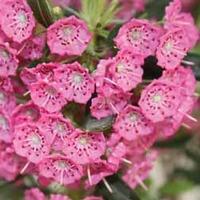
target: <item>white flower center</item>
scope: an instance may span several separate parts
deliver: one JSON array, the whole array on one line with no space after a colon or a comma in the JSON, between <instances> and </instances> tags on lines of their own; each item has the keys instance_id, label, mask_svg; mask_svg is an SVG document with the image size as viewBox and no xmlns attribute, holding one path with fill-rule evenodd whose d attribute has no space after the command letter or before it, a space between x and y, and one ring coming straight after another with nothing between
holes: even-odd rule
<instances>
[{"instance_id":1,"label":"white flower center","mask_svg":"<svg viewBox=\"0 0 200 200\"><path fill-rule=\"evenodd\" d=\"M55 88L51 87L48 87L46 90L48 94L48 95L53 96L57 93Z\"/></svg>"},{"instance_id":2,"label":"white flower center","mask_svg":"<svg viewBox=\"0 0 200 200\"><path fill-rule=\"evenodd\" d=\"M2 104L5 100L5 96L1 91L0 93L0 101Z\"/></svg>"},{"instance_id":3,"label":"white flower center","mask_svg":"<svg viewBox=\"0 0 200 200\"><path fill-rule=\"evenodd\" d=\"M173 47L173 43L170 41L166 42L166 43L164 47L167 52L170 52L171 51Z\"/></svg>"},{"instance_id":4,"label":"white flower center","mask_svg":"<svg viewBox=\"0 0 200 200\"><path fill-rule=\"evenodd\" d=\"M141 33L137 30L133 30L132 33L132 38L133 40L137 40L141 37Z\"/></svg>"},{"instance_id":5,"label":"white flower center","mask_svg":"<svg viewBox=\"0 0 200 200\"><path fill-rule=\"evenodd\" d=\"M156 104L157 103L161 102L162 99L161 95L157 94L153 96L153 100Z\"/></svg>"},{"instance_id":6,"label":"white flower center","mask_svg":"<svg viewBox=\"0 0 200 200\"><path fill-rule=\"evenodd\" d=\"M57 166L59 169L63 169L62 170L67 168L68 166L66 162L62 160L61 160L57 162Z\"/></svg>"},{"instance_id":7,"label":"white flower center","mask_svg":"<svg viewBox=\"0 0 200 200\"><path fill-rule=\"evenodd\" d=\"M63 29L63 34L64 36L68 36L71 35L72 31L73 30L69 27L67 27Z\"/></svg>"},{"instance_id":8,"label":"white flower center","mask_svg":"<svg viewBox=\"0 0 200 200\"><path fill-rule=\"evenodd\" d=\"M40 146L42 142L41 141L40 137L38 135L34 134L30 136L31 145L35 147L36 147Z\"/></svg>"},{"instance_id":9,"label":"white flower center","mask_svg":"<svg viewBox=\"0 0 200 200\"><path fill-rule=\"evenodd\" d=\"M131 113L129 117L132 122L136 122L138 118L138 115L135 113Z\"/></svg>"},{"instance_id":10,"label":"white flower center","mask_svg":"<svg viewBox=\"0 0 200 200\"><path fill-rule=\"evenodd\" d=\"M119 73L123 72L124 66L122 63L119 63L117 66L117 72Z\"/></svg>"},{"instance_id":11,"label":"white flower center","mask_svg":"<svg viewBox=\"0 0 200 200\"><path fill-rule=\"evenodd\" d=\"M6 129L8 125L7 122L7 120L2 116L0 116L0 126L2 129Z\"/></svg>"},{"instance_id":12,"label":"white flower center","mask_svg":"<svg viewBox=\"0 0 200 200\"><path fill-rule=\"evenodd\" d=\"M2 58L6 60L10 59L9 58L9 54L6 50L2 49L1 48L0 53Z\"/></svg>"},{"instance_id":13,"label":"white flower center","mask_svg":"<svg viewBox=\"0 0 200 200\"><path fill-rule=\"evenodd\" d=\"M25 24L27 22L27 18L25 14L22 12L20 12L17 17L19 23L21 24Z\"/></svg>"},{"instance_id":14,"label":"white flower center","mask_svg":"<svg viewBox=\"0 0 200 200\"><path fill-rule=\"evenodd\" d=\"M58 122L57 124L56 122L56 127L55 128L58 133L62 135L63 135L63 134L65 131L65 127L63 123Z\"/></svg>"},{"instance_id":15,"label":"white flower center","mask_svg":"<svg viewBox=\"0 0 200 200\"><path fill-rule=\"evenodd\" d=\"M82 75L78 74L74 74L73 76L73 80L76 84L80 84L81 83L83 79Z\"/></svg>"},{"instance_id":16,"label":"white flower center","mask_svg":"<svg viewBox=\"0 0 200 200\"><path fill-rule=\"evenodd\" d=\"M88 143L87 139L83 137L79 139L79 143L84 146Z\"/></svg>"}]
</instances>

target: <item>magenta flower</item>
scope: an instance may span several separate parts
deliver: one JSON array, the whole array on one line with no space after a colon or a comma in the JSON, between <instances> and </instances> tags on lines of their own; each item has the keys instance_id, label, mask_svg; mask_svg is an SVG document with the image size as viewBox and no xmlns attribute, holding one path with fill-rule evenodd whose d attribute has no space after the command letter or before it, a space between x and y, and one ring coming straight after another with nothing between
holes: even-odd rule
<instances>
[{"instance_id":1,"label":"magenta flower","mask_svg":"<svg viewBox=\"0 0 200 200\"><path fill-rule=\"evenodd\" d=\"M96 70L93 75L96 80L97 80L96 85L99 87L105 82L109 83L120 88L125 92L127 92L136 87L142 80L143 70L141 66L144 64L144 57L139 55L137 55L130 51L126 49L125 50L119 51L117 55L114 57L107 60L101 60L98 65Z\"/></svg>"},{"instance_id":2,"label":"magenta flower","mask_svg":"<svg viewBox=\"0 0 200 200\"><path fill-rule=\"evenodd\" d=\"M70 135L74 133L75 129L70 121L71 120L65 119L62 115L56 114L42 114L42 115L38 123L38 125L42 131L46 133L48 135L50 143L53 143L57 150L62 150L63 146L65 143L65 139L69 137Z\"/></svg>"},{"instance_id":3,"label":"magenta flower","mask_svg":"<svg viewBox=\"0 0 200 200\"><path fill-rule=\"evenodd\" d=\"M55 82L49 83L48 83L44 81L38 81L35 83L31 84L30 88L31 96L32 99L35 104L42 108L51 113L55 112L60 111L63 106L67 103L62 94L58 89L59 88L57 84Z\"/></svg>"},{"instance_id":4,"label":"magenta flower","mask_svg":"<svg viewBox=\"0 0 200 200\"><path fill-rule=\"evenodd\" d=\"M36 74L34 69L36 68L31 68L25 67L20 73L20 78L27 87L29 87L31 84L36 82L37 80Z\"/></svg>"},{"instance_id":5,"label":"magenta flower","mask_svg":"<svg viewBox=\"0 0 200 200\"><path fill-rule=\"evenodd\" d=\"M142 186L146 189L147 189L143 182L142 181L146 179L148 176L153 166L153 162L156 160L157 156L156 152L152 152L152 153L145 156L141 161L135 162L133 166L126 172L122 178L133 190L138 184Z\"/></svg>"},{"instance_id":6,"label":"magenta flower","mask_svg":"<svg viewBox=\"0 0 200 200\"><path fill-rule=\"evenodd\" d=\"M134 88L138 85L138 83L142 82L143 69L141 67L144 63L144 59L142 56L138 55L136 55L132 52L127 50L122 50L124 51L119 51L116 57L113 58L113 64L114 65L108 66L111 74L112 80L113 81L126 92L129 91Z\"/></svg>"},{"instance_id":7,"label":"magenta flower","mask_svg":"<svg viewBox=\"0 0 200 200\"><path fill-rule=\"evenodd\" d=\"M94 91L94 82L87 69L82 66L77 62L73 62L75 63L65 65L61 68L55 70L55 79L58 83L58 84L61 88L63 96L69 101L76 101L74 102L85 104L90 99L92 94Z\"/></svg>"},{"instance_id":8,"label":"magenta flower","mask_svg":"<svg viewBox=\"0 0 200 200\"><path fill-rule=\"evenodd\" d=\"M68 138L66 138L64 145L64 152L66 156L76 163L81 164L86 164L94 161L99 158L104 154L105 150L105 139L103 133L99 133L91 132L93 133L86 132L82 132L78 130L75 133Z\"/></svg>"},{"instance_id":9,"label":"magenta flower","mask_svg":"<svg viewBox=\"0 0 200 200\"><path fill-rule=\"evenodd\" d=\"M33 16L33 12L32 11L25 0L3 0L1 4L0 13L0 24L2 29L6 35L14 41L20 43L27 39L31 36L33 29L35 26L35 20Z\"/></svg>"},{"instance_id":10,"label":"magenta flower","mask_svg":"<svg viewBox=\"0 0 200 200\"><path fill-rule=\"evenodd\" d=\"M34 60L38 59L42 57L44 48L46 43L46 38L45 34L41 34L43 35L35 36L34 36L27 41L26 40L23 44L22 42L21 48L18 53L21 58L28 60Z\"/></svg>"},{"instance_id":11,"label":"magenta flower","mask_svg":"<svg viewBox=\"0 0 200 200\"><path fill-rule=\"evenodd\" d=\"M89 33L87 26L84 21L83 21L73 16L65 18L64 18L57 21L52 25L48 28L47 35L47 42L50 49L52 53L58 54L62 56L67 55L69 56L74 55L81 55L85 50L91 38L91 33Z\"/></svg>"},{"instance_id":12,"label":"magenta flower","mask_svg":"<svg viewBox=\"0 0 200 200\"><path fill-rule=\"evenodd\" d=\"M131 106L133 105L128 105L117 117L117 118L113 126L115 131L121 135L121 136L127 140L136 140L138 137L151 134L153 132L154 128L154 127L150 120L147 119L149 118L146 118L139 107Z\"/></svg>"},{"instance_id":13,"label":"magenta flower","mask_svg":"<svg viewBox=\"0 0 200 200\"><path fill-rule=\"evenodd\" d=\"M157 122L162 121L168 117L169 117L176 113L181 102L181 99L180 92L179 88L172 83L167 81L163 81L155 80L142 91L141 97L139 101L139 105L142 111L147 118L154 122Z\"/></svg>"},{"instance_id":14,"label":"magenta flower","mask_svg":"<svg viewBox=\"0 0 200 200\"><path fill-rule=\"evenodd\" d=\"M184 33L181 29L175 29L168 32L160 38L160 43L157 49L156 56L158 60L158 65L159 65L164 68L170 70L175 68L179 66L182 60L185 56L190 47L189 48L189 43L188 39Z\"/></svg>"},{"instance_id":15,"label":"magenta flower","mask_svg":"<svg viewBox=\"0 0 200 200\"><path fill-rule=\"evenodd\" d=\"M47 138L47 135L40 130L36 125L29 123L25 123L16 127L15 128L15 138L13 142L16 153L21 156L27 158L29 162L36 163L36 164L40 162L48 155L50 148L49 142Z\"/></svg>"},{"instance_id":16,"label":"magenta flower","mask_svg":"<svg viewBox=\"0 0 200 200\"><path fill-rule=\"evenodd\" d=\"M159 39L162 33L162 32L161 28L146 20L136 19L132 19L131 21L125 24L121 27L117 36L115 39L116 46L120 49L131 49L134 53L145 56L154 55L157 47L159 44Z\"/></svg>"},{"instance_id":17,"label":"magenta flower","mask_svg":"<svg viewBox=\"0 0 200 200\"><path fill-rule=\"evenodd\" d=\"M11 113L12 112L16 105L16 100L15 96L11 92L0 89L0 109L2 109L6 111L7 113Z\"/></svg>"},{"instance_id":18,"label":"magenta flower","mask_svg":"<svg viewBox=\"0 0 200 200\"><path fill-rule=\"evenodd\" d=\"M50 196L50 200L71 200L68 196L64 196L59 194L53 194Z\"/></svg>"},{"instance_id":19,"label":"magenta flower","mask_svg":"<svg viewBox=\"0 0 200 200\"><path fill-rule=\"evenodd\" d=\"M92 116L98 119L99 119L115 114L119 114L121 111L127 104L130 98L130 93L126 93L118 91L114 91L112 92L114 93L109 95L108 89L109 88L104 86L104 91L100 92L99 92L98 96L92 99L92 101L91 108L90 106Z\"/></svg>"},{"instance_id":20,"label":"magenta flower","mask_svg":"<svg viewBox=\"0 0 200 200\"><path fill-rule=\"evenodd\" d=\"M8 181L12 181L15 180L15 179L19 173L20 168L20 164L21 160L16 154L14 149L13 149L12 145L7 145L9 144L3 143L1 140L0 145L0 163L1 161L0 170L0 177Z\"/></svg>"},{"instance_id":21,"label":"magenta flower","mask_svg":"<svg viewBox=\"0 0 200 200\"><path fill-rule=\"evenodd\" d=\"M182 2L179 0L173 0L166 9L165 18L165 22L164 27L168 30L170 30L176 28L181 28L184 33L185 31L185 33L188 38L190 42L189 43L190 48L194 47L197 42L199 38L199 32L196 26L192 15L189 13L182 12Z\"/></svg>"},{"instance_id":22,"label":"magenta flower","mask_svg":"<svg viewBox=\"0 0 200 200\"><path fill-rule=\"evenodd\" d=\"M9 115L9 113L8 113L4 110L0 109L0 140L1 140L7 143L11 143L14 135L13 134L13 125L11 119Z\"/></svg>"},{"instance_id":23,"label":"magenta flower","mask_svg":"<svg viewBox=\"0 0 200 200\"><path fill-rule=\"evenodd\" d=\"M8 44L9 43L3 43L5 44L0 44L0 76L4 76L6 77L10 75L14 75L16 74L16 70L18 66L18 62L19 62L17 58L16 57L16 52L15 50L10 48Z\"/></svg>"},{"instance_id":24,"label":"magenta flower","mask_svg":"<svg viewBox=\"0 0 200 200\"><path fill-rule=\"evenodd\" d=\"M75 182L78 180L80 180L83 175L83 170L81 166L73 162L67 158L63 156L61 156L57 155L59 156L54 156L44 159L39 165L39 174L47 178L50 178L60 183L61 184L67 185Z\"/></svg>"},{"instance_id":25,"label":"magenta flower","mask_svg":"<svg viewBox=\"0 0 200 200\"><path fill-rule=\"evenodd\" d=\"M13 110L12 115L12 123L15 125L19 125L24 123L25 122L33 122L33 123L37 121L40 117L40 111L39 107L35 105L32 101L30 101L25 104L20 104Z\"/></svg>"},{"instance_id":26,"label":"magenta flower","mask_svg":"<svg viewBox=\"0 0 200 200\"><path fill-rule=\"evenodd\" d=\"M37 188L32 188L25 191L25 193L24 200L46 200L45 195Z\"/></svg>"},{"instance_id":27,"label":"magenta flower","mask_svg":"<svg viewBox=\"0 0 200 200\"><path fill-rule=\"evenodd\" d=\"M89 173L88 180L85 181L85 186L86 188L90 188L92 186L96 185L101 181L105 179L105 177L109 176L115 173L118 170L113 165L108 163L104 160L96 160L96 161L90 164L88 170L89 168Z\"/></svg>"}]
</instances>

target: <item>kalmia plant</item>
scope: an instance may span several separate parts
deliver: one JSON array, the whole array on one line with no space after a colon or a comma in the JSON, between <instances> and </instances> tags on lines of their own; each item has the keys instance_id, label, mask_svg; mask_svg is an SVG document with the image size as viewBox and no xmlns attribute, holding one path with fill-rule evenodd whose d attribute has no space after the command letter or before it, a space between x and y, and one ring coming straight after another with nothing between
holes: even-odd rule
<instances>
[{"instance_id":1,"label":"kalmia plant","mask_svg":"<svg viewBox=\"0 0 200 200\"><path fill-rule=\"evenodd\" d=\"M138 13L145 10L144 0L127 1L119 0L81 0L83 1L57 0L1 0L0 5L0 150L0 177L11 184L15 183L23 191L25 200L59 200L82 199L86 200L121 199L139 199L131 190L140 185L146 190L148 189L144 181L148 176L158 155L153 146L158 140L164 140L175 135L180 126L187 120L197 121L191 114L196 99L195 90L196 81L192 70L186 63L185 56L195 45L200 37L191 14L183 12L180 0L174 0L166 7L164 19L160 22L154 20L142 19ZM153 66L161 72L159 77L145 78L150 69L144 67L149 57L155 57L158 66ZM59 186L55 195L52 187L55 183ZM125 194L119 193L119 187L124 188ZM105 188L109 191L109 195L103 192Z\"/></svg>"}]
</instances>

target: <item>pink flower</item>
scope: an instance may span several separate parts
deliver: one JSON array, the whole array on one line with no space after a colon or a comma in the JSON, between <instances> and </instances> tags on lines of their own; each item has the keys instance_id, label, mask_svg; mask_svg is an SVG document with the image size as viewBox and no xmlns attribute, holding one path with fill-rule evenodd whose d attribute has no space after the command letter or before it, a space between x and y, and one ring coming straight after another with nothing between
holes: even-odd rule
<instances>
[{"instance_id":1,"label":"pink flower","mask_svg":"<svg viewBox=\"0 0 200 200\"><path fill-rule=\"evenodd\" d=\"M103 200L103 198L101 197L93 196L89 196L83 199L84 200Z\"/></svg>"},{"instance_id":2,"label":"pink flower","mask_svg":"<svg viewBox=\"0 0 200 200\"><path fill-rule=\"evenodd\" d=\"M46 200L45 195L37 188L32 188L25 191L25 193L24 200Z\"/></svg>"},{"instance_id":3,"label":"pink flower","mask_svg":"<svg viewBox=\"0 0 200 200\"><path fill-rule=\"evenodd\" d=\"M0 142L0 163L1 161L0 170L0 177L3 178L8 181L12 181L16 178L19 173L20 167L19 168L21 160L16 154L15 151L11 145L6 144L2 142Z\"/></svg>"},{"instance_id":4,"label":"pink flower","mask_svg":"<svg viewBox=\"0 0 200 200\"><path fill-rule=\"evenodd\" d=\"M156 152L152 152L151 154L148 154L139 161L134 162L134 165L129 169L127 171L123 176L122 179L133 189L139 184L145 187L142 181L146 179L148 176L150 172L153 167L153 162L156 160L157 156Z\"/></svg>"},{"instance_id":5,"label":"pink flower","mask_svg":"<svg viewBox=\"0 0 200 200\"><path fill-rule=\"evenodd\" d=\"M0 140L1 140L7 143L11 143L14 135L13 134L13 125L11 119L9 115L9 113L8 113L4 110L0 109Z\"/></svg>"},{"instance_id":6,"label":"pink flower","mask_svg":"<svg viewBox=\"0 0 200 200\"><path fill-rule=\"evenodd\" d=\"M20 73L20 77L23 82L26 86L30 86L31 84L36 82L37 80L36 73L35 75L34 69L36 68L31 68L25 67Z\"/></svg>"},{"instance_id":7,"label":"pink flower","mask_svg":"<svg viewBox=\"0 0 200 200\"><path fill-rule=\"evenodd\" d=\"M122 109L127 105L128 101L130 98L130 93L126 93L118 91L113 91L113 94L110 94L109 96L108 87L104 87L104 91L100 92L99 92L98 96L92 99L92 101L91 108L90 106L92 116L98 119L99 119L115 114L119 114Z\"/></svg>"},{"instance_id":8,"label":"pink flower","mask_svg":"<svg viewBox=\"0 0 200 200\"><path fill-rule=\"evenodd\" d=\"M67 185L75 182L78 180L80 180L83 175L83 170L81 166L73 162L67 158L63 156L56 155L45 159L39 164L39 171L40 175L44 176L44 177L52 179L60 183L61 184Z\"/></svg>"},{"instance_id":9,"label":"pink flower","mask_svg":"<svg viewBox=\"0 0 200 200\"><path fill-rule=\"evenodd\" d=\"M154 127L150 120L147 119L149 118L146 118L139 107L131 106L133 105L128 105L117 117L117 118L113 126L115 131L121 135L121 136L127 140L135 140L139 137L144 135L148 135L152 133L154 129Z\"/></svg>"},{"instance_id":10,"label":"pink flower","mask_svg":"<svg viewBox=\"0 0 200 200\"><path fill-rule=\"evenodd\" d=\"M145 5L145 1L143 0L121 0L119 1L120 3L121 9L119 11L117 15L117 17L126 21L131 19L137 11L138 12L144 11Z\"/></svg>"},{"instance_id":11,"label":"pink flower","mask_svg":"<svg viewBox=\"0 0 200 200\"><path fill-rule=\"evenodd\" d=\"M171 2L167 8L166 6L165 22L164 27L168 30L170 30L176 28L181 28L183 32L187 33L186 34L186 37L188 37L189 41L190 48L192 48L197 42L199 38L199 32L196 26L193 18L191 14L189 13L182 12L182 4L180 0L175 0Z\"/></svg>"},{"instance_id":12,"label":"pink flower","mask_svg":"<svg viewBox=\"0 0 200 200\"><path fill-rule=\"evenodd\" d=\"M3 0L1 4L0 13L0 24L2 29L9 38L12 38L13 41L20 43L27 39L31 36L33 29L35 26L35 22L32 11L25 0L14 0L16 1L10 0Z\"/></svg>"},{"instance_id":13,"label":"pink flower","mask_svg":"<svg viewBox=\"0 0 200 200\"><path fill-rule=\"evenodd\" d=\"M116 46L120 49L131 49L134 53L139 54L145 56L154 55L156 49L159 44L159 39L162 33L162 31L160 27L158 27L150 22L146 20L136 19L132 19L131 21L125 24L121 27L117 36L115 39Z\"/></svg>"},{"instance_id":14,"label":"pink flower","mask_svg":"<svg viewBox=\"0 0 200 200\"><path fill-rule=\"evenodd\" d=\"M23 44L22 42L21 48L18 53L23 59L30 60L34 60L38 59L42 57L44 48L46 43L46 38L45 34L41 34L43 35L35 36L34 36L27 41L26 40Z\"/></svg>"},{"instance_id":15,"label":"pink flower","mask_svg":"<svg viewBox=\"0 0 200 200\"><path fill-rule=\"evenodd\" d=\"M126 49L125 50L119 51L117 55L114 57L107 60L101 60L97 67L97 69L93 74L97 81L97 86L99 87L101 83L99 83L99 81L103 82L110 81L114 85L120 88L125 92L127 92L136 87L142 80L143 70L141 66L144 64L144 57L137 55L130 51Z\"/></svg>"},{"instance_id":16,"label":"pink flower","mask_svg":"<svg viewBox=\"0 0 200 200\"><path fill-rule=\"evenodd\" d=\"M75 63L64 65L62 68L55 70L55 79L58 83L58 84L61 88L64 97L69 101L76 101L74 102L85 104L90 99L92 94L94 91L94 82L87 69L82 66L77 62L73 62Z\"/></svg>"},{"instance_id":17,"label":"pink flower","mask_svg":"<svg viewBox=\"0 0 200 200\"><path fill-rule=\"evenodd\" d=\"M7 113L11 113L12 112L16 105L16 100L15 96L11 92L0 89L0 109L2 109L6 111Z\"/></svg>"},{"instance_id":18,"label":"pink flower","mask_svg":"<svg viewBox=\"0 0 200 200\"><path fill-rule=\"evenodd\" d=\"M67 102L64 98L62 94L58 88L59 88L57 84L54 82L50 83L43 81L38 81L35 83L31 84L30 88L31 96L32 99L35 104L42 108L51 113L56 112L61 110L61 109Z\"/></svg>"},{"instance_id":19,"label":"pink flower","mask_svg":"<svg viewBox=\"0 0 200 200\"><path fill-rule=\"evenodd\" d=\"M47 135L40 130L36 125L29 123L25 123L16 127L15 128L15 138L13 142L16 153L21 156L27 158L29 162L38 163L40 162L48 155L50 148L49 142L47 138Z\"/></svg>"},{"instance_id":20,"label":"pink flower","mask_svg":"<svg viewBox=\"0 0 200 200\"><path fill-rule=\"evenodd\" d=\"M178 109L181 102L181 99L180 92L179 88L172 83L167 81L155 80L142 91L141 97L139 101L139 105L142 111L147 118L154 122L157 122L162 121L168 117L170 117L176 113Z\"/></svg>"},{"instance_id":21,"label":"pink flower","mask_svg":"<svg viewBox=\"0 0 200 200\"><path fill-rule=\"evenodd\" d=\"M126 155L127 151L127 147L121 142L120 141L117 145L113 146L107 146L106 153L107 151L107 159L108 163L109 163L115 166L117 170L117 167L118 169L121 162L122 162Z\"/></svg>"},{"instance_id":22,"label":"pink flower","mask_svg":"<svg viewBox=\"0 0 200 200\"><path fill-rule=\"evenodd\" d=\"M104 154L105 150L105 139L103 133L99 132L98 133L92 132L82 132L78 130L75 133L68 138L66 138L64 145L64 152L66 156L76 163L81 164L86 164L92 162L97 159Z\"/></svg>"},{"instance_id":23,"label":"pink flower","mask_svg":"<svg viewBox=\"0 0 200 200\"><path fill-rule=\"evenodd\" d=\"M53 194L50 196L50 200L71 200L68 196L64 196L59 194Z\"/></svg>"},{"instance_id":24,"label":"pink flower","mask_svg":"<svg viewBox=\"0 0 200 200\"><path fill-rule=\"evenodd\" d=\"M180 65L181 62L184 57L189 49L189 43L188 39L184 33L181 29L174 29L174 30L167 32L165 35L161 37L160 42L160 43L157 49L156 56L158 60L158 65L159 65L164 68L170 70L175 68Z\"/></svg>"},{"instance_id":25,"label":"pink flower","mask_svg":"<svg viewBox=\"0 0 200 200\"><path fill-rule=\"evenodd\" d=\"M38 125L42 131L46 133L48 135L50 143L52 143L57 150L62 150L63 146L65 143L65 139L69 137L70 135L74 133L75 129L70 121L62 116L61 114L42 114L42 115L38 123Z\"/></svg>"},{"instance_id":26,"label":"pink flower","mask_svg":"<svg viewBox=\"0 0 200 200\"><path fill-rule=\"evenodd\" d=\"M90 175L88 178L89 179L85 181L85 186L86 188L90 188L91 186L96 185L106 177L111 175L115 173L116 173L117 169L113 165L109 163L104 160L96 160L96 161L92 163L88 166L88 170Z\"/></svg>"},{"instance_id":27,"label":"pink flower","mask_svg":"<svg viewBox=\"0 0 200 200\"><path fill-rule=\"evenodd\" d=\"M13 110L12 115L12 123L15 125L19 125L24 123L25 122L31 122L35 123L40 117L40 111L39 107L35 105L32 101L28 101L28 102L24 104L20 104Z\"/></svg>"},{"instance_id":28,"label":"pink flower","mask_svg":"<svg viewBox=\"0 0 200 200\"><path fill-rule=\"evenodd\" d=\"M16 70L18 66L18 62L19 62L17 58L16 57L16 52L15 50L10 48L8 44L9 43L3 43L5 44L0 44L0 76L6 76L6 77L10 75L14 75L16 74Z\"/></svg>"},{"instance_id":29,"label":"pink flower","mask_svg":"<svg viewBox=\"0 0 200 200\"><path fill-rule=\"evenodd\" d=\"M89 33L87 26L84 21L83 21L73 16L65 18L64 18L57 21L52 25L48 28L47 35L47 42L50 49L52 53L58 54L62 56L67 55L69 56L74 55L81 55L85 50L91 38L91 33Z\"/></svg>"}]
</instances>

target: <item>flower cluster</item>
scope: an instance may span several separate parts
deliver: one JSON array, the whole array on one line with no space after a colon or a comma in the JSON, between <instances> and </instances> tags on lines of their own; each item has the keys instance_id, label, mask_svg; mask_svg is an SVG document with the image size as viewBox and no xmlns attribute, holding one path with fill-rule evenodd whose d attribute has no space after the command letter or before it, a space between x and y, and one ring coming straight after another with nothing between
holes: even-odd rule
<instances>
[{"instance_id":1,"label":"flower cluster","mask_svg":"<svg viewBox=\"0 0 200 200\"><path fill-rule=\"evenodd\" d=\"M0 176L8 181L14 180L19 174L25 174L34 175L39 183L46 186L53 182L57 182L65 186L72 186L90 188L103 181L111 193L112 189L105 178L121 171L123 180L133 189L139 184L146 189L143 180L147 178L158 153L150 148L158 139L173 136L182 124L186 118L190 120L196 120L190 115L195 101L195 79L191 69L183 65L185 55L196 44L199 35L191 15L187 13L182 12L180 0L173 0L166 9L163 26L149 20L133 18L121 27L114 41L118 50L115 56L100 60L95 70L91 73L82 59L76 59L71 62L60 62L56 59L46 62L42 59L45 55L44 50L48 45L50 53L49 58L80 58L86 50L93 38L93 34L89 30L86 23L74 16L65 17L56 21L43 32L36 35L36 22L31 9L25 0L2 0L0 4L0 127ZM98 121L113 116L112 128L105 132L101 131L86 130L78 123L65 113L66 109L72 104L76 104L80 110L84 106L86 114L85 119L90 115ZM162 68L162 75L157 79L151 80L150 84L146 85L143 76L144 72L143 65L148 56L156 56L158 65ZM48 199L43 193L36 188L25 191L25 200L35 199L40 200ZM50 195L49 200L69 200L70 198L60 195ZM101 197L88 197L84 200L101 200ZM35 60L40 61L34 68L31 64Z\"/></svg>"}]
</instances>

